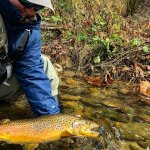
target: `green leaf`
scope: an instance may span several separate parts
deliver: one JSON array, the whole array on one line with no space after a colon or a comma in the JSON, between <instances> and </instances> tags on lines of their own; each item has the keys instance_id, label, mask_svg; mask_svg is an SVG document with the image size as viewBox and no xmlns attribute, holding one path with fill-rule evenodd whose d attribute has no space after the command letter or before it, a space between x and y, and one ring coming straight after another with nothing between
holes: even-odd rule
<instances>
[{"instance_id":1,"label":"green leaf","mask_svg":"<svg viewBox=\"0 0 150 150\"><path fill-rule=\"evenodd\" d=\"M100 56L96 56L95 58L94 56L93 62L96 64L100 63L101 59L100 61Z\"/></svg>"},{"instance_id":2,"label":"green leaf","mask_svg":"<svg viewBox=\"0 0 150 150\"><path fill-rule=\"evenodd\" d=\"M80 41L86 41L88 39L88 35L85 33L79 33L77 36L77 40Z\"/></svg>"},{"instance_id":3,"label":"green leaf","mask_svg":"<svg viewBox=\"0 0 150 150\"><path fill-rule=\"evenodd\" d=\"M132 45L135 46L139 46L143 44L143 41L142 40L138 38L134 38L131 42Z\"/></svg>"},{"instance_id":4,"label":"green leaf","mask_svg":"<svg viewBox=\"0 0 150 150\"><path fill-rule=\"evenodd\" d=\"M116 46L114 47L112 52L114 53L118 51L116 50L118 50Z\"/></svg>"},{"instance_id":5,"label":"green leaf","mask_svg":"<svg viewBox=\"0 0 150 150\"><path fill-rule=\"evenodd\" d=\"M92 29L93 32L96 32L97 30L97 26L95 25L93 25L91 29Z\"/></svg>"},{"instance_id":6,"label":"green leaf","mask_svg":"<svg viewBox=\"0 0 150 150\"><path fill-rule=\"evenodd\" d=\"M150 48L147 46L143 46L143 49L144 53L150 53Z\"/></svg>"},{"instance_id":7,"label":"green leaf","mask_svg":"<svg viewBox=\"0 0 150 150\"><path fill-rule=\"evenodd\" d=\"M100 42L101 40L99 36L95 36L94 38L93 36L93 42L96 43Z\"/></svg>"}]
</instances>

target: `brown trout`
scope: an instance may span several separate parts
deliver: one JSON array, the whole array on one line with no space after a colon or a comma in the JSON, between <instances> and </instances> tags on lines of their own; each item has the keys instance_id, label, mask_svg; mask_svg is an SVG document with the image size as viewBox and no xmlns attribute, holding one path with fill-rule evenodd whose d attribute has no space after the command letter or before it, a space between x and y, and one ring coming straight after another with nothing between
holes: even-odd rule
<instances>
[{"instance_id":1,"label":"brown trout","mask_svg":"<svg viewBox=\"0 0 150 150\"><path fill-rule=\"evenodd\" d=\"M73 136L77 136L82 137L80 136L93 137L97 137L100 133L93 129L95 129L99 127L99 125L91 121L83 119L79 117L68 115L58 114L60 115L52 115L44 116L34 119L29 119L13 121L6 120L1 123L0 126L0 141L2 141L15 144L26 144L25 150L34 149L38 146L39 143L41 143L58 140L63 138L66 137Z\"/></svg>"}]
</instances>

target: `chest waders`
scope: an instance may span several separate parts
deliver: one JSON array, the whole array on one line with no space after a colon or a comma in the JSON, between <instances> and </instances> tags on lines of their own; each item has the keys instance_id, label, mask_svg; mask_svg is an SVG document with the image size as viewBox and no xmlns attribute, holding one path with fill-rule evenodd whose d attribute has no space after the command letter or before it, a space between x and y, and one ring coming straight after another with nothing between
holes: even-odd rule
<instances>
[{"instance_id":1,"label":"chest waders","mask_svg":"<svg viewBox=\"0 0 150 150\"><path fill-rule=\"evenodd\" d=\"M8 46L7 35L3 19L0 13L0 84L3 84L1 83L7 84L7 79L9 79L11 77L13 69L12 64L15 60L17 60L22 53L27 42L30 32L30 30L26 29L25 30L21 38L21 40L19 44L15 54L11 56L8 56Z\"/></svg>"},{"instance_id":2,"label":"chest waders","mask_svg":"<svg viewBox=\"0 0 150 150\"><path fill-rule=\"evenodd\" d=\"M7 53L8 55L8 47L7 36L4 23L1 14L0 16L0 84L6 79L10 77L11 75L12 70L12 66L11 64L9 65L8 57Z\"/></svg>"}]
</instances>

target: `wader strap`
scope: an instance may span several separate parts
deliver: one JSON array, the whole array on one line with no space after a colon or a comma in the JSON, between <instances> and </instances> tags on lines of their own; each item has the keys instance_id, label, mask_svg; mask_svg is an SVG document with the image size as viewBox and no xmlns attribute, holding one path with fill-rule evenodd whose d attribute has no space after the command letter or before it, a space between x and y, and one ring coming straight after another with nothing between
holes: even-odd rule
<instances>
[{"instance_id":1,"label":"wader strap","mask_svg":"<svg viewBox=\"0 0 150 150\"><path fill-rule=\"evenodd\" d=\"M29 37L30 31L31 30L26 29L25 30L21 38L18 48L16 49L16 53L14 55L10 56L10 57L12 61L12 62L18 59L21 55L22 54L25 47L27 43Z\"/></svg>"},{"instance_id":2,"label":"wader strap","mask_svg":"<svg viewBox=\"0 0 150 150\"><path fill-rule=\"evenodd\" d=\"M13 68L12 63L18 59L19 59L19 58L23 52L24 49L27 43L29 37L30 31L31 30L26 29L23 34L20 41L18 48L16 49L16 53L14 55L8 56L6 51L2 51L4 52L4 55L3 60L0 60L4 63L1 64L0 62L0 72L1 70L0 79L0 84L2 83L9 86L7 82L7 80L11 77L13 70ZM1 69L5 69L4 71L6 72L2 73L3 70Z\"/></svg>"}]
</instances>

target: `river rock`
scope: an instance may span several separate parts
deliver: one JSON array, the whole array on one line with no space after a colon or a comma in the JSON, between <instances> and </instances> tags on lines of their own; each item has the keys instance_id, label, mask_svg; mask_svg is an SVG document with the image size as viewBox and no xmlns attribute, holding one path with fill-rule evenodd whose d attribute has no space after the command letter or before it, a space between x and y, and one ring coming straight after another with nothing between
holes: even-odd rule
<instances>
[{"instance_id":1,"label":"river rock","mask_svg":"<svg viewBox=\"0 0 150 150\"><path fill-rule=\"evenodd\" d=\"M136 116L134 116L133 120L137 121L150 123L150 115L143 114L139 114Z\"/></svg>"},{"instance_id":2,"label":"river rock","mask_svg":"<svg viewBox=\"0 0 150 150\"><path fill-rule=\"evenodd\" d=\"M99 118L102 116L108 117L114 120L116 120L122 122L128 122L129 120L129 116L125 114L117 112L114 110L109 109L105 108L100 108L100 109L95 111L96 116Z\"/></svg>"},{"instance_id":3,"label":"river rock","mask_svg":"<svg viewBox=\"0 0 150 150\"><path fill-rule=\"evenodd\" d=\"M97 98L92 98L82 97L81 100L85 105L90 106L97 107L102 106Z\"/></svg>"},{"instance_id":4,"label":"river rock","mask_svg":"<svg viewBox=\"0 0 150 150\"><path fill-rule=\"evenodd\" d=\"M138 141L138 144L145 149L147 149L149 147L150 149L150 140L146 140L148 141Z\"/></svg>"},{"instance_id":5,"label":"river rock","mask_svg":"<svg viewBox=\"0 0 150 150\"><path fill-rule=\"evenodd\" d=\"M108 107L115 108L119 108L124 107L125 104L118 100L116 99L110 98L108 99L100 99L99 102L104 105Z\"/></svg>"},{"instance_id":6,"label":"river rock","mask_svg":"<svg viewBox=\"0 0 150 150\"><path fill-rule=\"evenodd\" d=\"M60 99L64 101L78 101L82 98L79 96L77 96L65 94L66 95L60 95Z\"/></svg>"},{"instance_id":7,"label":"river rock","mask_svg":"<svg viewBox=\"0 0 150 150\"><path fill-rule=\"evenodd\" d=\"M75 80L74 80L71 78L66 78L65 81L66 83L72 86L79 86L79 83Z\"/></svg>"},{"instance_id":8,"label":"river rock","mask_svg":"<svg viewBox=\"0 0 150 150\"><path fill-rule=\"evenodd\" d=\"M129 145L130 150L143 150L143 148L139 146L136 142L127 142Z\"/></svg>"},{"instance_id":9,"label":"river rock","mask_svg":"<svg viewBox=\"0 0 150 150\"><path fill-rule=\"evenodd\" d=\"M125 95L129 94L129 90L128 90L124 88L120 88L118 91L119 93Z\"/></svg>"},{"instance_id":10,"label":"river rock","mask_svg":"<svg viewBox=\"0 0 150 150\"><path fill-rule=\"evenodd\" d=\"M150 140L150 124L144 123L126 123L116 122L114 125L119 131L122 139L124 139L138 141Z\"/></svg>"},{"instance_id":11,"label":"river rock","mask_svg":"<svg viewBox=\"0 0 150 150\"><path fill-rule=\"evenodd\" d=\"M96 88L89 88L88 91L91 96L96 97L100 96L101 92Z\"/></svg>"},{"instance_id":12,"label":"river rock","mask_svg":"<svg viewBox=\"0 0 150 150\"><path fill-rule=\"evenodd\" d=\"M84 88L80 87L76 88L77 87L63 88L61 87L60 91L63 93L70 94L70 95L74 95L78 96L84 93L85 93L85 91L88 91ZM88 92L86 92L86 93L87 93Z\"/></svg>"},{"instance_id":13,"label":"river rock","mask_svg":"<svg viewBox=\"0 0 150 150\"><path fill-rule=\"evenodd\" d=\"M62 103L64 107L71 107L75 109L82 109L83 107L80 103L73 101L63 101Z\"/></svg>"},{"instance_id":14,"label":"river rock","mask_svg":"<svg viewBox=\"0 0 150 150\"><path fill-rule=\"evenodd\" d=\"M92 107L91 107L87 106L89 107L85 106L83 108L83 112L85 116L91 117L92 116L94 112L94 108Z\"/></svg>"},{"instance_id":15,"label":"river rock","mask_svg":"<svg viewBox=\"0 0 150 150\"><path fill-rule=\"evenodd\" d=\"M146 105L150 105L150 98L147 99L146 97L142 96L141 97L140 101Z\"/></svg>"}]
</instances>

